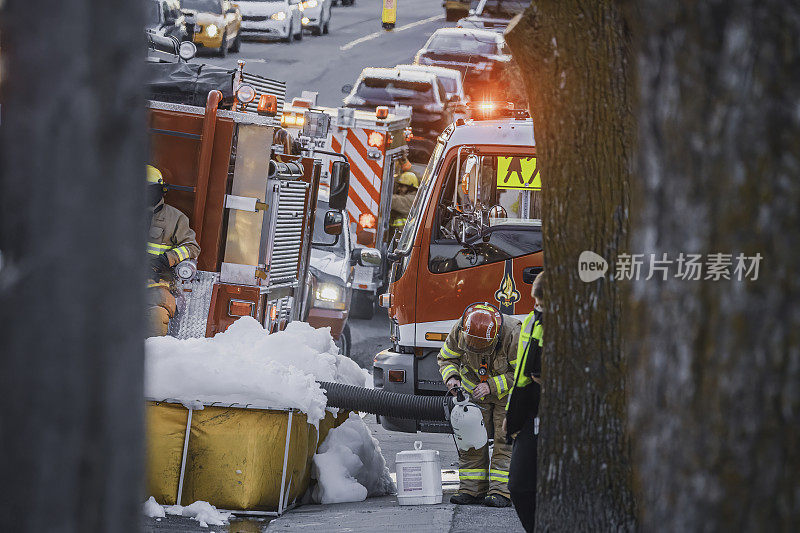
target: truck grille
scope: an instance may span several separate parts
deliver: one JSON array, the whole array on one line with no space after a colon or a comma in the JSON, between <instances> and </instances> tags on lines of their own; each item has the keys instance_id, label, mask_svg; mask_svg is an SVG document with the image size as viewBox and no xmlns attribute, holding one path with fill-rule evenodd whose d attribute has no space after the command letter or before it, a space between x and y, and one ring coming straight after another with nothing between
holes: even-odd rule
<instances>
[{"instance_id":1,"label":"truck grille","mask_svg":"<svg viewBox=\"0 0 800 533\"><path fill-rule=\"evenodd\" d=\"M259 99L262 94L268 94L275 95L277 100L276 126L279 124L285 102L286 92L286 82L275 80L243 71L242 76L242 82L253 86L256 91L256 98L245 106L245 112L257 113Z\"/></svg>"},{"instance_id":2,"label":"truck grille","mask_svg":"<svg viewBox=\"0 0 800 533\"><path fill-rule=\"evenodd\" d=\"M281 180L274 180L273 199L270 205L277 205L277 209L272 213L275 218L274 230L268 253L268 287L273 288L280 286L297 286L298 276L303 239L303 229L306 223L307 215L305 211L305 206L310 185L304 182Z\"/></svg>"}]
</instances>

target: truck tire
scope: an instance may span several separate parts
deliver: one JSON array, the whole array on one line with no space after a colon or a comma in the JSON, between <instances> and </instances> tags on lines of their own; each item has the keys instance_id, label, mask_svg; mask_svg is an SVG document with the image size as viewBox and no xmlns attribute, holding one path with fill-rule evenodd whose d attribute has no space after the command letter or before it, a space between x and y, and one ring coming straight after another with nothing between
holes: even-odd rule
<instances>
[{"instance_id":1,"label":"truck tire","mask_svg":"<svg viewBox=\"0 0 800 533\"><path fill-rule=\"evenodd\" d=\"M373 318L375 310L375 298L372 292L361 290L354 290L353 293L351 303L350 316L353 318L369 320Z\"/></svg>"},{"instance_id":2,"label":"truck tire","mask_svg":"<svg viewBox=\"0 0 800 533\"><path fill-rule=\"evenodd\" d=\"M349 324L345 324L343 329L339 337L335 342L339 350L340 354L346 357L350 358L351 354L351 334Z\"/></svg>"},{"instance_id":3,"label":"truck tire","mask_svg":"<svg viewBox=\"0 0 800 533\"><path fill-rule=\"evenodd\" d=\"M227 33L223 33L221 41L221 44L219 49L218 52L219 57L224 58L227 56L229 45L227 37Z\"/></svg>"}]
</instances>

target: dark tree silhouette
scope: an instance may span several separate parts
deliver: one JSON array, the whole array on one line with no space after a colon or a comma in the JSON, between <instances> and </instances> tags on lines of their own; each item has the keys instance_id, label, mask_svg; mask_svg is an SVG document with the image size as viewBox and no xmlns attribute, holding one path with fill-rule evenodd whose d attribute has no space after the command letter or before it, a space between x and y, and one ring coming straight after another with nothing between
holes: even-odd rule
<instances>
[{"instance_id":1,"label":"dark tree silhouette","mask_svg":"<svg viewBox=\"0 0 800 533\"><path fill-rule=\"evenodd\" d=\"M0 37L2 41L2 122L0 126L0 265L0 387L5 401L0 416L0 497L4 530L25 532L138 531L141 512L144 237L145 222L143 184L145 145L142 78L144 53L142 3L128 0L7 0L0 3Z\"/></svg>"},{"instance_id":2,"label":"dark tree silhouette","mask_svg":"<svg viewBox=\"0 0 800 533\"><path fill-rule=\"evenodd\" d=\"M614 1L535 1L506 36L524 78L533 119L543 191L544 251L547 290L539 458L537 528L544 531L604 531L633 529L635 512L626 415L628 370L622 344L620 286L607 278L587 284L578 277L578 258L583 250L593 251L611 260L627 247L629 191L635 132L630 105L630 38L619 6Z\"/></svg>"}]
</instances>

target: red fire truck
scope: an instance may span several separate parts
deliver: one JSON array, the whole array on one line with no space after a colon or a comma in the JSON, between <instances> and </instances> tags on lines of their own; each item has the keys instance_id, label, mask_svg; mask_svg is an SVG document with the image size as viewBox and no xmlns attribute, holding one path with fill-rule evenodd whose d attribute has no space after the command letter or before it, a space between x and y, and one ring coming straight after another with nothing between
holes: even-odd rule
<instances>
[{"instance_id":1,"label":"red fire truck","mask_svg":"<svg viewBox=\"0 0 800 533\"><path fill-rule=\"evenodd\" d=\"M395 176L400 173L400 166L408 151L407 141L410 136L410 109L380 107L373 112L341 108L320 107L315 105L315 95L308 92L283 109L282 125L301 141L304 155L323 160L323 189L333 164L340 156L331 154L343 154L349 162L352 177L346 211L356 240L355 248L373 248L378 250L384 258L380 266L356 265L353 286L353 299L351 315L358 318L371 318L377 293L386 286L387 264L385 257L393 236L390 226L391 201ZM330 127L327 136L315 136L309 131L319 124L319 115L324 115Z\"/></svg>"},{"instance_id":2,"label":"red fire truck","mask_svg":"<svg viewBox=\"0 0 800 533\"><path fill-rule=\"evenodd\" d=\"M147 117L150 136L150 163L160 169L169 188L165 201L187 215L202 250L195 266L178 265L178 312L169 327L169 334L179 338L211 336L224 330L240 316L253 316L272 332L283 328L287 322L297 318L305 295L305 284L322 162L312 158L271 153L274 131L279 124L284 84L245 73L242 64L236 72L204 66L202 84L185 74L198 66L177 61L172 63L160 61L153 63ZM349 172L346 163L336 162L331 169L330 212L325 214L326 233L341 233L344 221L340 211L347 199ZM204 106L193 105L205 91Z\"/></svg>"},{"instance_id":3,"label":"red fire truck","mask_svg":"<svg viewBox=\"0 0 800 533\"><path fill-rule=\"evenodd\" d=\"M541 181L538 172L532 122L526 113L509 110L504 117L487 120L459 120L446 129L438 139L404 230L395 249L388 255L391 262L388 292L380 297L381 305L389 308L392 347L374 357L374 387L389 391L421 395L445 394L445 388L438 370L436 357L451 328L469 304L479 301L492 302L506 315L521 319L532 310L533 304L528 285L522 285L523 272L529 276L539 271L542 265L542 242L540 207ZM395 419L381 417L381 424L388 429L400 431L450 431L446 424Z\"/></svg>"}]
</instances>

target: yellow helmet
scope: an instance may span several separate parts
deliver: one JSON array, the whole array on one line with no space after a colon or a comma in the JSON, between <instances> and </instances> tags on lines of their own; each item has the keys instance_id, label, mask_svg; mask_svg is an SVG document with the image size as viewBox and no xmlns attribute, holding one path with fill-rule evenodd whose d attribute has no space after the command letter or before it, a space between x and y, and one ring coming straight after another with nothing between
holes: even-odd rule
<instances>
[{"instance_id":1,"label":"yellow helmet","mask_svg":"<svg viewBox=\"0 0 800 533\"><path fill-rule=\"evenodd\" d=\"M146 173L147 183L158 184L164 184L163 176L160 170L153 166L148 164L146 167Z\"/></svg>"},{"instance_id":2,"label":"yellow helmet","mask_svg":"<svg viewBox=\"0 0 800 533\"><path fill-rule=\"evenodd\" d=\"M417 176L412 172L408 171L403 173L397 178L398 183L416 188L420 187L419 186L419 182Z\"/></svg>"}]
</instances>

